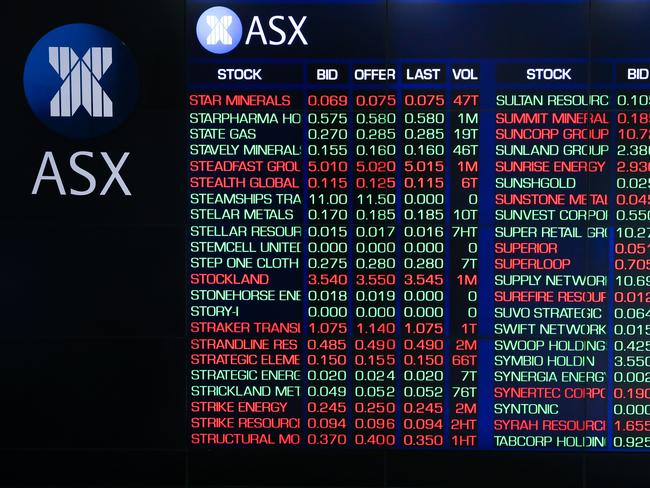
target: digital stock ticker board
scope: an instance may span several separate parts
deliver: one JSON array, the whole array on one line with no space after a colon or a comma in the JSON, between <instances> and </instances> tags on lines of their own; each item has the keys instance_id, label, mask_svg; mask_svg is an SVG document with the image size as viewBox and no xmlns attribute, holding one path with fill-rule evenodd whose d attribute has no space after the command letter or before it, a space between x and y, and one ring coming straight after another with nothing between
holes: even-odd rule
<instances>
[{"instance_id":1,"label":"digital stock ticker board","mask_svg":"<svg viewBox=\"0 0 650 488\"><path fill-rule=\"evenodd\" d=\"M2 235L3 325L0 366L3 392L0 485L10 486L244 486L502 486L650 486L650 430L650 2L639 0L494 1L490 0L83 1L67 0L32 6L13 4L10 15L25 26L1 33L7 52L1 93L5 108Z\"/></svg>"},{"instance_id":2,"label":"digital stock ticker board","mask_svg":"<svg viewBox=\"0 0 650 488\"><path fill-rule=\"evenodd\" d=\"M188 208L187 259L191 440L193 446L273 446L384 447L412 449L550 449L641 450L650 448L650 334L650 63L638 57L641 41L620 36L617 2L607 24L587 30L588 13L582 4L534 5L407 2L291 5L282 16L276 7L240 4L237 11L196 1L187 3Z\"/></svg>"}]
</instances>

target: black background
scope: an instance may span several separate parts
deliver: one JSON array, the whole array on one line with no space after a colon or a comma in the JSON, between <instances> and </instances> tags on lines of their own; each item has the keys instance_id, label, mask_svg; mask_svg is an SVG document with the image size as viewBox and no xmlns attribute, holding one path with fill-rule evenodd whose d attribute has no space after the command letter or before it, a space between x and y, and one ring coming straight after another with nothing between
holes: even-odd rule
<instances>
[{"instance_id":1,"label":"black background","mask_svg":"<svg viewBox=\"0 0 650 488\"><path fill-rule=\"evenodd\" d=\"M0 338L0 481L2 485L183 485L185 478L184 258L183 225L184 214L183 3L178 1L96 1L14 2L3 6L6 25L0 32L4 53L1 90L3 115L0 233L0 299L2 306ZM138 64L141 88L138 105L125 124L106 136L84 141L69 140L46 129L29 110L22 88L23 65L33 45L52 28L75 22L91 23L109 29L130 48ZM96 175L98 190L90 197L69 196L70 187L84 188L86 182L68 168L69 155L80 150L95 152L94 160L83 164ZM98 154L107 151L115 163L126 150L131 153L121 173L133 196L126 198L115 184L104 198L98 195L110 173ZM44 182L38 195L30 195L45 151L53 151L68 195L60 196L53 182Z\"/></svg>"},{"instance_id":2,"label":"black background","mask_svg":"<svg viewBox=\"0 0 650 488\"><path fill-rule=\"evenodd\" d=\"M244 486L248 485L393 486L567 486L649 486L648 454L480 453L254 449L188 450L185 407L186 381L184 306L185 133L184 106L184 3L180 0L59 0L52 2L11 2L3 5L1 101L3 120L0 190L0 486ZM111 30L131 48L140 70L141 93L137 109L123 126L106 136L88 141L70 141L48 131L31 113L23 96L22 77L25 59L35 42L52 28L75 22L93 23ZM53 151L67 187L84 183L66 167L69 156L77 150L105 151L117 158L126 150L132 153L121 173L134 196L127 198L112 190L107 197L60 197L53 186L32 197L31 190L45 151ZM589 15L595 37L579 46L579 51L595 49L612 56L617 45L633 55L647 56L650 8L644 3L618 2L594 8ZM98 158L95 171L101 186L109 171ZM504 26L516 26L517 38L530 30L505 17ZM628 31L620 40L607 37L613 31ZM623 8L626 14L610 16L611 8ZM585 4L570 13L586 12ZM558 4L558 19L566 6Z\"/></svg>"}]
</instances>

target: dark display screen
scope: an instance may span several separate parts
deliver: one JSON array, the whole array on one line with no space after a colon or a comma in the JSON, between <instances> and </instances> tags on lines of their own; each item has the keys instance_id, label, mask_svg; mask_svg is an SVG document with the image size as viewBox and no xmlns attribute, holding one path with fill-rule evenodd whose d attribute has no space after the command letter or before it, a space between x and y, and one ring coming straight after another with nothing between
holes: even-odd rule
<instances>
[{"instance_id":1,"label":"dark display screen","mask_svg":"<svg viewBox=\"0 0 650 488\"><path fill-rule=\"evenodd\" d=\"M645 449L650 447L650 291L649 191L650 187L650 64L612 23L593 30L593 13L577 3L559 6L409 2L337 4L237 5L237 12L192 1L187 4L188 211L187 258L191 445L348 446L436 449ZM543 36L528 26L534 21L545 26ZM624 21L627 13L612 11L614 21Z\"/></svg>"},{"instance_id":2,"label":"dark display screen","mask_svg":"<svg viewBox=\"0 0 650 488\"><path fill-rule=\"evenodd\" d=\"M7 5L0 98L5 116L0 201L0 392L0 486L326 487L647 487L650 444L650 20L650 1L357 0L353 1L61 0Z\"/></svg>"}]
</instances>

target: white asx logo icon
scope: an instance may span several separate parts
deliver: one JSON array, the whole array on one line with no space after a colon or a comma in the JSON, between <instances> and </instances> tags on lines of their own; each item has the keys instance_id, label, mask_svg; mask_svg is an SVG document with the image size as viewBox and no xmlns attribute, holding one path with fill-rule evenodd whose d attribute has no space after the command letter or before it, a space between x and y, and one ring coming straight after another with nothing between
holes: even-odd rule
<instances>
[{"instance_id":1,"label":"white asx logo icon","mask_svg":"<svg viewBox=\"0 0 650 488\"><path fill-rule=\"evenodd\" d=\"M220 42L226 45L232 45L233 41L232 36L229 34L228 29L232 23L233 17L229 15L226 15L220 18L213 15L208 15L206 21L212 30L207 39L207 45L215 45Z\"/></svg>"},{"instance_id":2,"label":"white asx logo icon","mask_svg":"<svg viewBox=\"0 0 650 488\"><path fill-rule=\"evenodd\" d=\"M231 10L225 7L218 6L210 8L201 15L197 22L196 30L197 38L203 47L210 52L217 54L223 54L231 51L238 45L242 37L242 23L238 16Z\"/></svg>"},{"instance_id":3,"label":"white asx logo icon","mask_svg":"<svg viewBox=\"0 0 650 488\"><path fill-rule=\"evenodd\" d=\"M73 117L80 106L83 106L87 113L93 117L113 117L113 103L101 86L100 80L112 64L112 47L90 47L81 58L70 47L49 47L49 63L59 75L63 83L50 102L50 117Z\"/></svg>"},{"instance_id":4,"label":"white asx logo icon","mask_svg":"<svg viewBox=\"0 0 650 488\"><path fill-rule=\"evenodd\" d=\"M219 6L209 8L201 14L197 21L196 28L197 39L204 49L216 54L225 54L235 49L242 40L244 28L240 19L234 11L226 7ZM248 24L244 45L283 46L289 46L300 43L305 46L309 44L302 30L308 17L304 16L297 18L290 15L273 15L269 17L262 17L254 15Z\"/></svg>"}]
</instances>

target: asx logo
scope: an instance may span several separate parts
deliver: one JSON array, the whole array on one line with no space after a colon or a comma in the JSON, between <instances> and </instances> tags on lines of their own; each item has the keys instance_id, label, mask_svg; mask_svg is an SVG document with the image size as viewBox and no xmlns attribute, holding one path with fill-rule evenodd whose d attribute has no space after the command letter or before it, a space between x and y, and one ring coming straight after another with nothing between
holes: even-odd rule
<instances>
[{"instance_id":1,"label":"asx logo","mask_svg":"<svg viewBox=\"0 0 650 488\"><path fill-rule=\"evenodd\" d=\"M216 54L224 54L230 52L238 46L243 36L244 29L241 21L237 14L229 8L218 6L210 8L201 14L197 22L196 29L197 39L206 50ZM303 45L309 45L302 31L303 26L307 20L307 16L302 16L298 22L293 16L276 15L262 21L259 16L254 16L248 29L244 44L249 45L256 41L263 45L279 46L284 45L291 45L299 42Z\"/></svg>"},{"instance_id":2,"label":"asx logo","mask_svg":"<svg viewBox=\"0 0 650 488\"><path fill-rule=\"evenodd\" d=\"M62 26L54 29L41 38L30 52L25 65L23 78L25 94L29 105L36 117L50 129L69 138L84 139L106 134L124 122L135 106L138 90L138 80L136 64L126 45L110 32L94 25L78 23Z\"/></svg>"},{"instance_id":3,"label":"asx logo","mask_svg":"<svg viewBox=\"0 0 650 488\"><path fill-rule=\"evenodd\" d=\"M50 31L37 42L29 54L25 64L23 82L26 99L34 115L52 131L72 139L86 139L106 134L121 125L135 108L139 84L135 60L125 44L109 31L90 24L78 23L61 26ZM79 189L69 189L70 195L85 196L92 194L96 187L96 179L91 170L99 163L108 166L111 174L102 188L100 195L105 195L113 182L117 183L125 196L131 194L119 173L130 153L125 151L115 164L105 151L100 153L102 162L96 161L92 151L78 150L68 158L70 170L87 180L87 187ZM67 194L53 151L45 151L31 194L38 194L43 182L54 182L60 195ZM92 159L86 163L88 169L82 168L78 161L82 157Z\"/></svg>"},{"instance_id":4,"label":"asx logo","mask_svg":"<svg viewBox=\"0 0 650 488\"><path fill-rule=\"evenodd\" d=\"M112 64L112 47L93 47L88 49L81 59L71 47L49 47L49 61L51 66L59 75L63 83L50 102L50 117L73 117L81 105L91 117L113 117L113 106L112 101L105 92L100 83L102 77Z\"/></svg>"}]
</instances>

